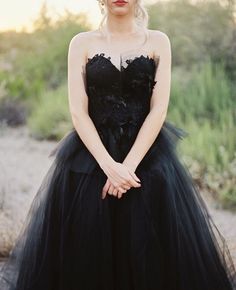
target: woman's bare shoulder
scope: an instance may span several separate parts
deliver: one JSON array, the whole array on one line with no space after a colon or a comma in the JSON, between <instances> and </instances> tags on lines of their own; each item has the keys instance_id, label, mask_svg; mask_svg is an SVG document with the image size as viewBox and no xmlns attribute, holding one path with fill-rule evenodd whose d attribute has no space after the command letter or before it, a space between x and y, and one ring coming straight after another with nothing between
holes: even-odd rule
<instances>
[{"instance_id":1,"label":"woman's bare shoulder","mask_svg":"<svg viewBox=\"0 0 236 290\"><path fill-rule=\"evenodd\" d=\"M73 36L70 42L70 46L85 46L89 44L90 43L91 45L91 41L94 42L99 35L98 31L96 30L91 30L89 31L84 31L80 32Z\"/></svg>"},{"instance_id":2,"label":"woman's bare shoulder","mask_svg":"<svg viewBox=\"0 0 236 290\"><path fill-rule=\"evenodd\" d=\"M156 48L156 50L160 52L162 50L166 51L165 50L170 48L170 41L169 37L165 32L158 30L153 30L149 29L150 39L151 45Z\"/></svg>"},{"instance_id":3,"label":"woman's bare shoulder","mask_svg":"<svg viewBox=\"0 0 236 290\"><path fill-rule=\"evenodd\" d=\"M151 40L156 41L156 40L165 41L169 41L169 37L165 32L158 30L156 30L152 29L154 30L149 29L148 31L149 31L151 38Z\"/></svg>"}]
</instances>

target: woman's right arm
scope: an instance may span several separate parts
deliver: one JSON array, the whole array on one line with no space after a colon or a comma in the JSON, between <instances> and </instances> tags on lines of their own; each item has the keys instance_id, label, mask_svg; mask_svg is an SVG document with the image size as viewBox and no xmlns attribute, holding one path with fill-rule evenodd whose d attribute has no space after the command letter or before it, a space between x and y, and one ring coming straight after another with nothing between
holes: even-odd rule
<instances>
[{"instance_id":1,"label":"woman's right arm","mask_svg":"<svg viewBox=\"0 0 236 290\"><path fill-rule=\"evenodd\" d=\"M68 59L68 87L69 107L73 124L81 139L94 157L101 167L104 162L111 162L113 159L109 154L101 141L100 137L88 113L88 97L85 90L84 77L84 73L83 68L85 67L86 53L87 49L86 48L87 37L82 32L73 37L69 44Z\"/></svg>"},{"instance_id":2,"label":"woman's right arm","mask_svg":"<svg viewBox=\"0 0 236 290\"><path fill-rule=\"evenodd\" d=\"M88 113L88 97L85 88L85 81L84 79L85 73L84 69L86 64L87 54L87 49L89 40L86 32L82 32L72 38L69 45L68 58L68 87L69 109L74 127L81 139L87 148L94 157L113 185L122 191L123 190L122 186L127 184L136 187L140 185L136 180L138 179L135 173L131 172L124 164L117 162L112 158L103 144L93 122Z\"/></svg>"}]
</instances>

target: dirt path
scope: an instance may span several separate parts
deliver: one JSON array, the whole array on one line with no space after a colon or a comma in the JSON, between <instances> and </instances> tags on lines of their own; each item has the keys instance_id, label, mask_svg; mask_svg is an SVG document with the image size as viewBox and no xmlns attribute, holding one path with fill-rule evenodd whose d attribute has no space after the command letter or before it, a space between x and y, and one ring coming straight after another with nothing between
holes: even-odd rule
<instances>
[{"instance_id":1,"label":"dirt path","mask_svg":"<svg viewBox=\"0 0 236 290\"><path fill-rule=\"evenodd\" d=\"M44 175L51 164L52 160L48 157L49 153L55 146L56 142L43 141L39 142L30 137L26 127L14 128L9 128L1 125L0 128L0 218L4 209L5 218L9 216L15 220L6 225L15 231L15 235L10 235L13 240L17 234L19 226L13 226L17 220L23 221L26 212L29 207L33 197ZM216 209L207 197L206 201L209 207L209 210L216 224L228 243L232 256L236 265L236 215L228 211ZM2 231L5 233L0 222L0 248L1 246ZM4 239L4 243L2 240L2 246L8 247L9 245ZM14 216L9 215L14 211Z\"/></svg>"}]
</instances>

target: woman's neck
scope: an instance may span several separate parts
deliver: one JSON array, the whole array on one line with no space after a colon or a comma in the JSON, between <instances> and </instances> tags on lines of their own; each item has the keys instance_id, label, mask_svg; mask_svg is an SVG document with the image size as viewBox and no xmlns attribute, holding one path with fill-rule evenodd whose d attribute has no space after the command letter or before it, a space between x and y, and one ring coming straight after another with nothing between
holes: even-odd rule
<instances>
[{"instance_id":1,"label":"woman's neck","mask_svg":"<svg viewBox=\"0 0 236 290\"><path fill-rule=\"evenodd\" d=\"M114 16L109 14L107 18L106 27L107 30L111 36L128 36L134 34L136 34L139 30L135 21L133 17L133 16L128 15L120 16Z\"/></svg>"}]
</instances>

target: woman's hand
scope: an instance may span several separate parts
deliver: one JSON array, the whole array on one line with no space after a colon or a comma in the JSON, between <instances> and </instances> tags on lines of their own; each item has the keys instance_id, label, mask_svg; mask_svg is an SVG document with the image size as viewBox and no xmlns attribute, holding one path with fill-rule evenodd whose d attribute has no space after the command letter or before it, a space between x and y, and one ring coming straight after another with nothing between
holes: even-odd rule
<instances>
[{"instance_id":1,"label":"woman's hand","mask_svg":"<svg viewBox=\"0 0 236 290\"><path fill-rule=\"evenodd\" d=\"M124 193L133 186L134 187L141 187L140 180L132 169L128 165L117 162L113 160L112 162L108 162L101 166L104 172L107 176L108 178L103 188L102 193L102 198L106 198L105 197L107 193L116 196L118 196L118 198L121 198L123 193Z\"/></svg>"},{"instance_id":2,"label":"woman's hand","mask_svg":"<svg viewBox=\"0 0 236 290\"><path fill-rule=\"evenodd\" d=\"M114 187L108 178L107 179L107 180L103 188L102 192L102 196L103 200L105 198L107 193L111 195L118 196L116 197L121 198L124 192L125 193L129 188L130 190L131 186L123 185L123 187L119 187L119 189Z\"/></svg>"}]
</instances>

